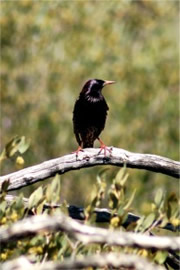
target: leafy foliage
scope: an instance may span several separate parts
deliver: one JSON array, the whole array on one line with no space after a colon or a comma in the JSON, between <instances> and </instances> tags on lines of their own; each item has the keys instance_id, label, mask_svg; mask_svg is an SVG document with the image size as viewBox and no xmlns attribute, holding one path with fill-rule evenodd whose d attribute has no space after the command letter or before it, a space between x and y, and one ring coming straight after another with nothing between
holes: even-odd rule
<instances>
[{"instance_id":1,"label":"leafy foliage","mask_svg":"<svg viewBox=\"0 0 180 270\"><path fill-rule=\"evenodd\" d=\"M162 222L159 226L164 225L169 221L178 220L178 201L175 194L168 198L162 196L160 191L157 191L152 207L151 214L143 217L135 223L131 224L126 228L123 226L127 213L130 209L134 195L134 194L128 198L126 190L127 190L127 174L124 167L117 174L108 190L103 178L106 173L105 171L101 171L97 177L96 188L92 193L92 199L89 205L86 206L85 214L86 216L85 222L96 226L94 210L96 206L100 207L105 199L107 199L113 214L117 213L116 217L112 216L110 224L102 225L110 229L120 229L129 231L142 232L148 231L153 232L157 224L153 225L155 219ZM32 255L35 261L40 262L45 259L62 261L65 257L71 257L108 251L121 251L123 248L96 244L85 245L61 232L46 232L48 231L39 233L35 236L9 242L5 245L1 245L1 261L3 261L17 257L21 254ZM53 205L57 203L60 196L60 178L57 174L50 185L49 183L45 188L40 187L32 193L27 204L23 199L23 194L17 197L11 202L5 201L5 191L1 194L0 201L0 221L1 227L6 227L23 218L30 214L42 214L42 213L50 215L54 214L58 215L59 211L67 212L67 205L66 203L54 208ZM135 253L148 258L160 264L164 263L168 254L167 252L157 251L137 250L139 249L126 248L126 253ZM173 204L171 215L169 213L168 205ZM49 204L50 208L43 208L44 204L48 202ZM133 207L131 206L131 210L133 211ZM159 208L159 203L162 206Z\"/></svg>"},{"instance_id":2,"label":"leafy foliage","mask_svg":"<svg viewBox=\"0 0 180 270\"><path fill-rule=\"evenodd\" d=\"M105 89L104 93L110 108L106 128L102 135L103 141L107 144L137 152L146 152L163 155L173 159L179 159L178 146L179 141L178 130L178 90L179 86L178 73L178 44L177 40L178 26L178 1L172 1L77 1L47 1L17 1L15 5L13 1L2 1L1 6L1 103L1 126L2 132L0 142L2 148L16 133L31 139L31 147L23 157L26 167L72 151L77 148L72 129L72 107L84 82L91 77L113 80L117 82L110 90ZM68 174L63 176L63 197L75 204L82 204L87 203L87 196L90 192L98 171L94 169L89 169L88 173L83 171ZM157 187L164 186L166 190L173 191L176 187L166 177L146 172L133 172L133 181L128 185L131 193L136 186L137 192L137 208L144 213L149 209L150 205L141 204L138 198L144 197L144 202L150 200ZM2 164L1 172L4 174L14 170L14 163L7 161ZM109 176L111 180L116 170ZM29 187L29 195L34 189ZM17 162L22 163L21 158Z\"/></svg>"},{"instance_id":3,"label":"leafy foliage","mask_svg":"<svg viewBox=\"0 0 180 270\"><path fill-rule=\"evenodd\" d=\"M9 159L10 159L15 156L16 156L16 162L15 162L18 169L20 169L22 168L24 164L24 160L22 156L21 155L26 152L30 145L30 140L26 139L25 136L16 136L13 138L8 142L0 155L0 165L4 160Z\"/></svg>"}]
</instances>

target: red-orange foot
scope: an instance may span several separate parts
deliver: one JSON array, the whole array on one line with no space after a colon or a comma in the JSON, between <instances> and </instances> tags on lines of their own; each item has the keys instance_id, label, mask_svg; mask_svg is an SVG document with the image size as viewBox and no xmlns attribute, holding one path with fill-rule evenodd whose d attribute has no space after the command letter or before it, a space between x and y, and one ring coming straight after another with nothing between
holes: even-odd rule
<instances>
[{"instance_id":1,"label":"red-orange foot","mask_svg":"<svg viewBox=\"0 0 180 270\"><path fill-rule=\"evenodd\" d=\"M101 154L102 151L104 151L104 156L106 156L107 150L111 155L112 149L110 148L105 145L101 145L100 150L98 153L98 155Z\"/></svg>"},{"instance_id":2,"label":"red-orange foot","mask_svg":"<svg viewBox=\"0 0 180 270\"><path fill-rule=\"evenodd\" d=\"M77 158L80 151L83 152L84 151L80 145L77 150L73 152L72 153L72 154L76 154L76 156Z\"/></svg>"},{"instance_id":3,"label":"red-orange foot","mask_svg":"<svg viewBox=\"0 0 180 270\"><path fill-rule=\"evenodd\" d=\"M100 143L100 151L98 152L98 156L103 150L104 152L104 156L106 156L107 150L111 155L112 149L113 148L108 148L101 140L99 137L98 139Z\"/></svg>"}]
</instances>

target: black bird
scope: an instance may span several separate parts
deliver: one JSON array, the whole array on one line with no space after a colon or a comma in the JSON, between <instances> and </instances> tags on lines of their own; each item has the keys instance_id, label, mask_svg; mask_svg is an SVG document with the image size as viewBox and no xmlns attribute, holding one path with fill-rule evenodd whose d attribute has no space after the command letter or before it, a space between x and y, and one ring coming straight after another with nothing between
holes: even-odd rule
<instances>
[{"instance_id":1,"label":"black bird","mask_svg":"<svg viewBox=\"0 0 180 270\"><path fill-rule=\"evenodd\" d=\"M79 151L84 151L81 149L89 147L93 147L95 139L98 139L100 143L101 147L99 154L103 149L106 156L106 148L109 152L109 150L104 143L100 140L99 136L103 129L104 129L107 115L107 112L109 109L104 97L102 94L102 90L105 85L116 83L113 81L106 81L98 79L92 79L87 81L83 87L78 99L76 100L73 112L73 120L74 132L77 141L79 145L78 149L75 152L77 156Z\"/></svg>"}]
</instances>

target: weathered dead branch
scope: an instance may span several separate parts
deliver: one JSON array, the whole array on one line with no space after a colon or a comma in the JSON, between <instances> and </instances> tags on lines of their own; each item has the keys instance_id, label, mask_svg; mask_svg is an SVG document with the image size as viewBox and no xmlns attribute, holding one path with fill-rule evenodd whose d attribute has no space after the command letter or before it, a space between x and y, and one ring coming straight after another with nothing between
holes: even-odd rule
<instances>
[{"instance_id":1,"label":"weathered dead branch","mask_svg":"<svg viewBox=\"0 0 180 270\"><path fill-rule=\"evenodd\" d=\"M155 155L134 153L122 149L114 148L113 146L111 155L105 156L102 154L98 156L99 149L92 148L83 150L85 151L80 153L77 159L75 154L71 154L44 162L40 164L0 177L0 187L4 181L9 180L10 184L8 188L8 191L19 189L21 188L43 180L53 176L58 173L59 174L63 174L68 171L73 170L100 165L112 165L120 167L124 166L124 165L130 168L134 168L147 170L164 174L171 176L175 178L180 178L180 162L175 161L167 158Z\"/></svg>"},{"instance_id":2,"label":"weathered dead branch","mask_svg":"<svg viewBox=\"0 0 180 270\"><path fill-rule=\"evenodd\" d=\"M54 270L79 269L83 269L87 267L92 267L96 268L103 267L119 268L121 267L129 269L140 270L163 270L166 268L149 262L145 259L139 256L131 254L118 253L104 253L102 254L98 254L75 259L67 259L62 262L53 262L35 263L31 262L27 257L22 256L17 259L7 262L2 265L2 270L12 270L16 269L20 270L24 270L25 268L29 270L50 270L48 269Z\"/></svg>"},{"instance_id":3,"label":"weathered dead branch","mask_svg":"<svg viewBox=\"0 0 180 270\"><path fill-rule=\"evenodd\" d=\"M34 216L17 222L8 228L0 228L0 244L6 243L14 239L18 239L29 236L34 235L39 232L44 230L57 231L61 230L67 233L85 244L92 243L106 244L110 245L135 247L149 249L168 250L175 251L179 250L180 246L180 237L156 236L151 236L143 234L137 233L126 232L116 231L111 231L107 229L98 228L82 224L64 215L59 213L58 216L48 216L44 215Z\"/></svg>"}]
</instances>

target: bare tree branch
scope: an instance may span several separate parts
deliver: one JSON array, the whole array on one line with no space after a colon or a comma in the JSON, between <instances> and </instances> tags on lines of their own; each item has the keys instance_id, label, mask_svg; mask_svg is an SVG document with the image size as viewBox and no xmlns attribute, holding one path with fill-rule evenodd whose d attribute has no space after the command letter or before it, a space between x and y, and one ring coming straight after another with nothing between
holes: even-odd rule
<instances>
[{"instance_id":1,"label":"bare tree branch","mask_svg":"<svg viewBox=\"0 0 180 270\"><path fill-rule=\"evenodd\" d=\"M9 180L10 184L7 191L15 190L48 178L53 176L57 173L59 174L63 174L68 171L73 170L99 165L112 165L116 166L121 167L125 165L130 168L144 169L147 170L162 173L171 176L175 178L179 178L180 174L180 162L174 161L167 158L155 155L134 153L121 149L116 148L112 148L111 155L105 156L102 154L98 155L99 149L91 148L83 150L84 152L79 153L78 159L74 153L62 157L50 160L34 166L0 177L0 186L4 181Z\"/></svg>"},{"instance_id":2,"label":"bare tree branch","mask_svg":"<svg viewBox=\"0 0 180 270\"><path fill-rule=\"evenodd\" d=\"M97 268L102 267L110 267L117 268L121 267L129 269L140 270L164 270L165 268L161 266L151 263L142 257L135 255L131 254L117 253L105 253L101 254L98 254L75 259L67 259L62 262L52 262L52 261L41 263L35 263L29 261L27 257L22 256L17 259L7 262L2 265L2 270L12 270L16 269L20 270L24 270L25 268L29 270L47 270L52 269L50 270L83 269L89 267Z\"/></svg>"},{"instance_id":3,"label":"bare tree branch","mask_svg":"<svg viewBox=\"0 0 180 270\"><path fill-rule=\"evenodd\" d=\"M103 223L110 222L111 218L117 216L116 214L112 214L112 211L108 209L104 208L96 208L95 207L94 212L96 215L96 222L99 223ZM68 208L69 216L74 219L83 220L85 220L85 216L84 209L83 207L78 207L73 205L69 205ZM122 225L122 226L126 228L128 226L132 223L137 222L141 217L136 215L132 213L128 213L126 219ZM180 230L180 226L179 225L175 226L172 223L168 222L167 224L162 227L158 227L160 228L175 232ZM50 208L60 208L61 206L61 204L52 204L44 203L43 208L44 210ZM5 200L9 203L10 203L18 198L17 196L10 195L6 195ZM24 196L23 201L25 206L28 206L28 198L25 198ZM161 226L161 222L160 222L156 224L158 225L156 226Z\"/></svg>"},{"instance_id":4,"label":"bare tree branch","mask_svg":"<svg viewBox=\"0 0 180 270\"><path fill-rule=\"evenodd\" d=\"M56 231L61 230L76 238L78 240L86 244L89 243L96 243L113 245L120 246L124 247L125 246L142 248L149 249L153 248L161 250L170 250L175 251L179 250L180 246L180 237L155 236L151 236L138 233L124 232L118 231L111 231L107 229L98 228L81 224L74 220L59 213L58 216L48 216L44 215L34 216L17 222L8 228L4 228L0 229L0 244L5 243L14 239L17 239L36 234L40 231L45 230L49 230Z\"/></svg>"}]
</instances>

